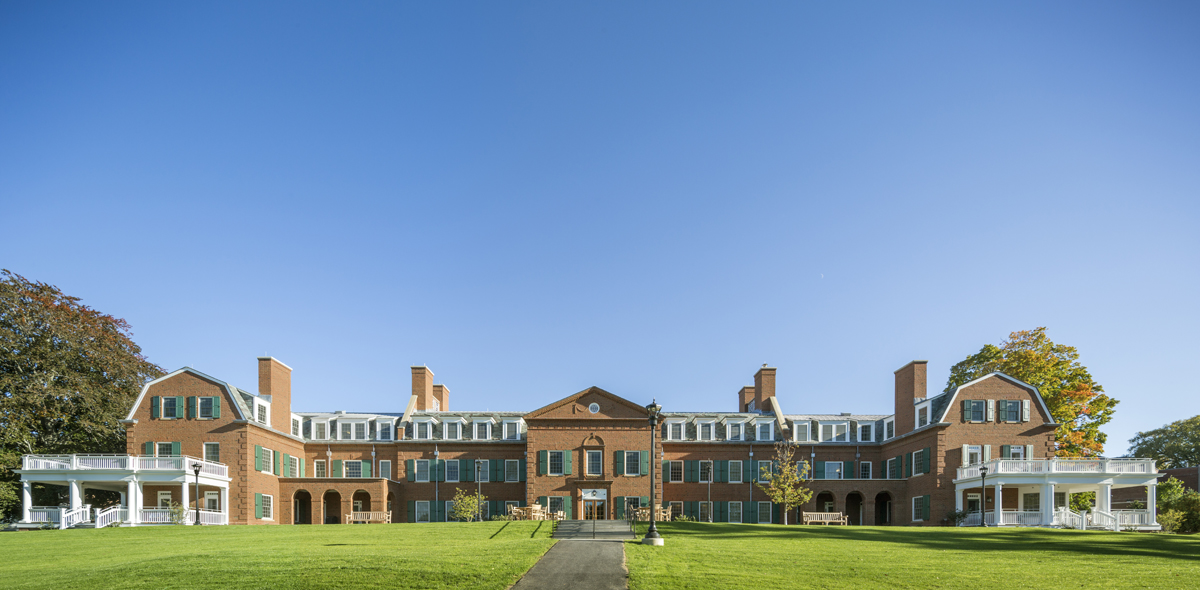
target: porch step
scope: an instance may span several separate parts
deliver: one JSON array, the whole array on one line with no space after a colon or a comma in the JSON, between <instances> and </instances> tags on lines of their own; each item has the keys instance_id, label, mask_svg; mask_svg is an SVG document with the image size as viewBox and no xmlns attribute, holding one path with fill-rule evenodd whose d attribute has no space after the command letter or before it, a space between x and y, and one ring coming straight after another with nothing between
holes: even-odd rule
<instances>
[{"instance_id":1,"label":"porch step","mask_svg":"<svg viewBox=\"0 0 1200 590\"><path fill-rule=\"evenodd\" d=\"M93 521L89 521L87 522L79 523L69 528L78 529L92 529L96 528L96 523Z\"/></svg>"}]
</instances>

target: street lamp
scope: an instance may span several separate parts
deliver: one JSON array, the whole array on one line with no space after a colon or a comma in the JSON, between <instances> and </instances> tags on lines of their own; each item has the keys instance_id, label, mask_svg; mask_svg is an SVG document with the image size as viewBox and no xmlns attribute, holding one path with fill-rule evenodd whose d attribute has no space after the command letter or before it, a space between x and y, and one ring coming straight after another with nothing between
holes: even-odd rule
<instances>
[{"instance_id":1,"label":"street lamp","mask_svg":"<svg viewBox=\"0 0 1200 590\"><path fill-rule=\"evenodd\" d=\"M652 399L652 403L646 406L651 432L651 442L650 481L651 485L650 504L651 520L647 534L642 541L643 544L658 546L664 545L664 540L657 531L656 524L656 519L658 511L655 494L656 490L655 479L655 464L659 461L652 456L656 450L655 437L662 407Z\"/></svg>"},{"instance_id":2,"label":"street lamp","mask_svg":"<svg viewBox=\"0 0 1200 590\"><path fill-rule=\"evenodd\" d=\"M980 466L981 482L981 495L980 500L981 522L983 527L987 527L986 518L987 513L986 502L986 476L988 472L988 468L985 466Z\"/></svg>"},{"instance_id":3,"label":"street lamp","mask_svg":"<svg viewBox=\"0 0 1200 590\"><path fill-rule=\"evenodd\" d=\"M198 462L192 464L192 468L194 472L196 480L195 487L195 501L196 505L195 512L195 520L194 525L200 525L200 511L199 482L199 476L201 469L201 464Z\"/></svg>"}]
</instances>

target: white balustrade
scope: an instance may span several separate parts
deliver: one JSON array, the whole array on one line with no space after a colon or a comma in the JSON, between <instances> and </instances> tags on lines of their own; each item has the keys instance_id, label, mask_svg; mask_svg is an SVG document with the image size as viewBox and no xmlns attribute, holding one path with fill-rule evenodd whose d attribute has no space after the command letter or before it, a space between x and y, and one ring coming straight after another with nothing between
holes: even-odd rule
<instances>
[{"instance_id":1,"label":"white balustrade","mask_svg":"<svg viewBox=\"0 0 1200 590\"><path fill-rule=\"evenodd\" d=\"M128 469L129 459L129 455L76 455L73 469L114 469L123 470Z\"/></svg>"},{"instance_id":2,"label":"white balustrade","mask_svg":"<svg viewBox=\"0 0 1200 590\"><path fill-rule=\"evenodd\" d=\"M61 520L62 508L58 507L32 507L30 510L29 522L35 523L58 524Z\"/></svg>"},{"instance_id":3,"label":"white balustrade","mask_svg":"<svg viewBox=\"0 0 1200 590\"><path fill-rule=\"evenodd\" d=\"M1097 510L1093 510L1091 513L1091 521L1092 525L1111 530L1118 530L1117 519L1110 513Z\"/></svg>"},{"instance_id":4,"label":"white balustrade","mask_svg":"<svg viewBox=\"0 0 1200 590\"><path fill-rule=\"evenodd\" d=\"M108 526L116 522L123 522L127 520L128 511L120 506L116 506L103 510L98 510L94 520L96 528L100 528Z\"/></svg>"},{"instance_id":5,"label":"white balustrade","mask_svg":"<svg viewBox=\"0 0 1200 590\"><path fill-rule=\"evenodd\" d=\"M198 463L201 467L201 473L219 477L228 477L228 467L223 464L188 456L163 457L120 455L23 455L22 460L23 469L30 470L117 470L182 471L191 474L193 465Z\"/></svg>"},{"instance_id":6,"label":"white balustrade","mask_svg":"<svg viewBox=\"0 0 1200 590\"><path fill-rule=\"evenodd\" d=\"M1003 511L1001 516L1002 518L1002 525L1017 526L1036 526L1041 525L1042 516L1040 511Z\"/></svg>"},{"instance_id":7,"label":"white balustrade","mask_svg":"<svg viewBox=\"0 0 1200 590\"><path fill-rule=\"evenodd\" d=\"M85 505L81 507L62 514L59 524L59 529L67 529L81 523L88 522L91 511L91 505Z\"/></svg>"},{"instance_id":8,"label":"white balustrade","mask_svg":"<svg viewBox=\"0 0 1200 590\"><path fill-rule=\"evenodd\" d=\"M170 524L171 520L170 509L160 508L154 508L152 509L141 509L140 516L140 522L148 524Z\"/></svg>"},{"instance_id":9,"label":"white balustrade","mask_svg":"<svg viewBox=\"0 0 1200 590\"><path fill-rule=\"evenodd\" d=\"M1083 529L1085 520L1082 515L1067 508L1063 507L1056 510L1054 514L1053 524L1076 529Z\"/></svg>"},{"instance_id":10,"label":"white balustrade","mask_svg":"<svg viewBox=\"0 0 1200 590\"><path fill-rule=\"evenodd\" d=\"M32 470L69 470L72 468L71 455L62 456L44 455L25 455L23 458L23 469Z\"/></svg>"},{"instance_id":11,"label":"white balustrade","mask_svg":"<svg viewBox=\"0 0 1200 590\"><path fill-rule=\"evenodd\" d=\"M958 479L972 479L980 477L980 467L988 467L988 476L1006 474L1076 473L1089 474L1117 474L1121 473L1152 474L1157 472L1152 459L1091 459L1053 458L1049 459L995 459L986 463L957 468Z\"/></svg>"},{"instance_id":12,"label":"white balustrade","mask_svg":"<svg viewBox=\"0 0 1200 590\"><path fill-rule=\"evenodd\" d=\"M200 522L204 525L222 525L227 524L227 520L226 516L223 512L202 509L200 512Z\"/></svg>"},{"instance_id":13,"label":"white balustrade","mask_svg":"<svg viewBox=\"0 0 1200 590\"><path fill-rule=\"evenodd\" d=\"M1118 526L1146 526L1154 524L1154 520L1153 516L1149 510L1118 510L1112 512L1112 516L1116 518Z\"/></svg>"}]
</instances>

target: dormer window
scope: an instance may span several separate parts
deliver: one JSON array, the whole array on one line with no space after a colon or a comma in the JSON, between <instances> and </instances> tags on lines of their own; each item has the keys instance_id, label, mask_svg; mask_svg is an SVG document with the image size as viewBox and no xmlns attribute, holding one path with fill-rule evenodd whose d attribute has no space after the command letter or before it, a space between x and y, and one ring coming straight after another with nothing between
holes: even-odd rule
<instances>
[{"instance_id":1,"label":"dormer window","mask_svg":"<svg viewBox=\"0 0 1200 590\"><path fill-rule=\"evenodd\" d=\"M864 425L860 425L859 442L874 442L873 433L873 425L869 424Z\"/></svg>"},{"instance_id":2,"label":"dormer window","mask_svg":"<svg viewBox=\"0 0 1200 590\"><path fill-rule=\"evenodd\" d=\"M433 404L433 411L440 411L440 401L436 398L432 400Z\"/></svg>"},{"instance_id":3,"label":"dormer window","mask_svg":"<svg viewBox=\"0 0 1200 590\"><path fill-rule=\"evenodd\" d=\"M800 442L806 442L810 440L810 423L807 421L795 421L793 424L795 441Z\"/></svg>"},{"instance_id":4,"label":"dormer window","mask_svg":"<svg viewBox=\"0 0 1200 590\"><path fill-rule=\"evenodd\" d=\"M840 422L838 423L821 423L821 442L848 442L849 423Z\"/></svg>"},{"instance_id":5,"label":"dormer window","mask_svg":"<svg viewBox=\"0 0 1200 590\"><path fill-rule=\"evenodd\" d=\"M267 407L263 404L257 404L257 421L263 424L267 424ZM164 398L166 401L172 398Z\"/></svg>"},{"instance_id":6,"label":"dormer window","mask_svg":"<svg viewBox=\"0 0 1200 590\"><path fill-rule=\"evenodd\" d=\"M698 439L702 441L709 441L714 440L714 426L713 422L702 422L697 424L697 429Z\"/></svg>"},{"instance_id":7,"label":"dormer window","mask_svg":"<svg viewBox=\"0 0 1200 590\"><path fill-rule=\"evenodd\" d=\"M684 424L683 420L676 419L666 422L666 440L683 440L684 434Z\"/></svg>"},{"instance_id":8,"label":"dormer window","mask_svg":"<svg viewBox=\"0 0 1200 590\"><path fill-rule=\"evenodd\" d=\"M892 439L895 435L894 420L886 420L885 423L885 440Z\"/></svg>"},{"instance_id":9,"label":"dormer window","mask_svg":"<svg viewBox=\"0 0 1200 590\"><path fill-rule=\"evenodd\" d=\"M296 418L292 418L292 436L299 436L301 427L301 421Z\"/></svg>"},{"instance_id":10,"label":"dormer window","mask_svg":"<svg viewBox=\"0 0 1200 590\"><path fill-rule=\"evenodd\" d=\"M327 425L325 422L314 422L314 433L313 440L326 440Z\"/></svg>"},{"instance_id":11,"label":"dormer window","mask_svg":"<svg viewBox=\"0 0 1200 590\"><path fill-rule=\"evenodd\" d=\"M770 441L774 440L773 425L773 421L771 422L757 423L757 441Z\"/></svg>"},{"instance_id":12,"label":"dormer window","mask_svg":"<svg viewBox=\"0 0 1200 590\"><path fill-rule=\"evenodd\" d=\"M414 423L414 430L415 438L419 440L427 440L431 438L431 424L426 421Z\"/></svg>"},{"instance_id":13,"label":"dormer window","mask_svg":"<svg viewBox=\"0 0 1200 590\"><path fill-rule=\"evenodd\" d=\"M928 424L929 420L928 419L928 407L920 407L917 412L917 428L923 427Z\"/></svg>"},{"instance_id":14,"label":"dormer window","mask_svg":"<svg viewBox=\"0 0 1200 590\"><path fill-rule=\"evenodd\" d=\"M740 441L743 437L743 424L731 422L727 424L727 440L732 441Z\"/></svg>"},{"instance_id":15,"label":"dormer window","mask_svg":"<svg viewBox=\"0 0 1200 590\"><path fill-rule=\"evenodd\" d=\"M354 424L354 440L366 440L366 423L359 422Z\"/></svg>"},{"instance_id":16,"label":"dormer window","mask_svg":"<svg viewBox=\"0 0 1200 590\"><path fill-rule=\"evenodd\" d=\"M443 424L443 440L459 440L461 437L461 423L457 421L448 421Z\"/></svg>"},{"instance_id":17,"label":"dormer window","mask_svg":"<svg viewBox=\"0 0 1200 590\"><path fill-rule=\"evenodd\" d=\"M515 421L507 421L503 423L503 435L505 440L519 440L519 423Z\"/></svg>"},{"instance_id":18,"label":"dormer window","mask_svg":"<svg viewBox=\"0 0 1200 590\"><path fill-rule=\"evenodd\" d=\"M392 426L389 421L377 422L378 436L379 440L391 440L392 436Z\"/></svg>"}]
</instances>

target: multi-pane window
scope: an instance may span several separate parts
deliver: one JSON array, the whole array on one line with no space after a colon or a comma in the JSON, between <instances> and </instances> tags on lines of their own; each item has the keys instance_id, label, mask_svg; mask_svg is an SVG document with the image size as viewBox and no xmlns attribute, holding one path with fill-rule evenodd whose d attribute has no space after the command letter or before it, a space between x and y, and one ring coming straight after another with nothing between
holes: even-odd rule
<instances>
[{"instance_id":1,"label":"multi-pane window","mask_svg":"<svg viewBox=\"0 0 1200 590\"><path fill-rule=\"evenodd\" d=\"M220 499L219 492L211 491L205 493L205 509L210 510L220 510Z\"/></svg>"},{"instance_id":2,"label":"multi-pane window","mask_svg":"<svg viewBox=\"0 0 1200 590\"><path fill-rule=\"evenodd\" d=\"M758 481L762 483L768 483L772 469L772 465L770 461L758 461Z\"/></svg>"},{"instance_id":3,"label":"multi-pane window","mask_svg":"<svg viewBox=\"0 0 1200 590\"><path fill-rule=\"evenodd\" d=\"M701 522L712 522L712 517L711 502L703 501L699 503L699 516L698 520Z\"/></svg>"},{"instance_id":4,"label":"multi-pane window","mask_svg":"<svg viewBox=\"0 0 1200 590\"><path fill-rule=\"evenodd\" d=\"M809 435L810 424L807 421L803 422L794 422L795 434L795 440L802 442L810 440Z\"/></svg>"},{"instance_id":5,"label":"multi-pane window","mask_svg":"<svg viewBox=\"0 0 1200 590\"><path fill-rule=\"evenodd\" d=\"M430 522L430 503L427 501L415 501L416 514L414 520L419 523L426 523Z\"/></svg>"},{"instance_id":6,"label":"multi-pane window","mask_svg":"<svg viewBox=\"0 0 1200 590\"><path fill-rule=\"evenodd\" d=\"M172 493L169 491L158 491L158 508L170 508L172 501Z\"/></svg>"},{"instance_id":7,"label":"multi-pane window","mask_svg":"<svg viewBox=\"0 0 1200 590\"><path fill-rule=\"evenodd\" d=\"M982 447L978 445L969 445L967 448L967 465L975 465L981 463L982 451Z\"/></svg>"},{"instance_id":8,"label":"multi-pane window","mask_svg":"<svg viewBox=\"0 0 1200 590\"><path fill-rule=\"evenodd\" d=\"M314 473L315 477L319 478L323 478L327 477L326 464L326 460L314 460Z\"/></svg>"},{"instance_id":9,"label":"multi-pane window","mask_svg":"<svg viewBox=\"0 0 1200 590\"><path fill-rule=\"evenodd\" d=\"M673 422L668 424L669 440L683 440L683 423L679 422Z\"/></svg>"},{"instance_id":10,"label":"multi-pane window","mask_svg":"<svg viewBox=\"0 0 1200 590\"><path fill-rule=\"evenodd\" d=\"M355 512L363 512L363 500L353 500L352 505L352 510Z\"/></svg>"},{"instance_id":11,"label":"multi-pane window","mask_svg":"<svg viewBox=\"0 0 1200 590\"><path fill-rule=\"evenodd\" d=\"M448 422L443 425L443 439L450 440L458 440L460 437L459 431L460 425L458 422Z\"/></svg>"},{"instance_id":12,"label":"multi-pane window","mask_svg":"<svg viewBox=\"0 0 1200 590\"><path fill-rule=\"evenodd\" d=\"M377 422L378 432L378 436L379 440L385 440L383 441L391 440L392 437L391 432L391 424L387 422Z\"/></svg>"},{"instance_id":13,"label":"multi-pane window","mask_svg":"<svg viewBox=\"0 0 1200 590\"><path fill-rule=\"evenodd\" d=\"M549 451L548 458L549 465L548 466L549 475L553 475L557 476L563 474L563 451Z\"/></svg>"},{"instance_id":14,"label":"multi-pane window","mask_svg":"<svg viewBox=\"0 0 1200 590\"><path fill-rule=\"evenodd\" d=\"M900 462L898 458L892 458L887 461L887 469L888 467L887 478L890 479L900 479L899 469L900 465L899 464Z\"/></svg>"},{"instance_id":15,"label":"multi-pane window","mask_svg":"<svg viewBox=\"0 0 1200 590\"><path fill-rule=\"evenodd\" d=\"M344 461L345 477L350 478L362 478L362 463L359 461Z\"/></svg>"},{"instance_id":16,"label":"multi-pane window","mask_svg":"<svg viewBox=\"0 0 1200 590\"><path fill-rule=\"evenodd\" d=\"M733 502L729 502L728 515L728 522L733 523L742 523L742 502L735 501Z\"/></svg>"},{"instance_id":17,"label":"multi-pane window","mask_svg":"<svg viewBox=\"0 0 1200 590\"><path fill-rule=\"evenodd\" d=\"M212 397L200 397L198 400L198 409L200 418L213 418L213 405L216 398Z\"/></svg>"},{"instance_id":18,"label":"multi-pane window","mask_svg":"<svg viewBox=\"0 0 1200 590\"><path fill-rule=\"evenodd\" d=\"M587 471L587 475L592 476L598 476L602 475L602 452L598 450L588 450L586 453Z\"/></svg>"},{"instance_id":19,"label":"multi-pane window","mask_svg":"<svg viewBox=\"0 0 1200 590\"><path fill-rule=\"evenodd\" d=\"M340 423L340 429L341 433L340 440L351 440L351 423Z\"/></svg>"},{"instance_id":20,"label":"multi-pane window","mask_svg":"<svg viewBox=\"0 0 1200 590\"><path fill-rule=\"evenodd\" d=\"M386 479L391 479L392 466L392 462L389 460L380 460L379 463L379 477Z\"/></svg>"},{"instance_id":21,"label":"multi-pane window","mask_svg":"<svg viewBox=\"0 0 1200 590\"><path fill-rule=\"evenodd\" d=\"M763 423L758 425L758 429L757 440L762 441L768 441L773 440L773 428L771 423Z\"/></svg>"},{"instance_id":22,"label":"multi-pane window","mask_svg":"<svg viewBox=\"0 0 1200 590\"><path fill-rule=\"evenodd\" d=\"M354 440L366 440L366 424L361 422L354 424Z\"/></svg>"},{"instance_id":23,"label":"multi-pane window","mask_svg":"<svg viewBox=\"0 0 1200 590\"><path fill-rule=\"evenodd\" d=\"M985 421L986 413L986 404L985 400L968 400L966 403L966 419L971 422L981 422Z\"/></svg>"},{"instance_id":24,"label":"multi-pane window","mask_svg":"<svg viewBox=\"0 0 1200 590\"><path fill-rule=\"evenodd\" d=\"M670 461L670 482L683 482L683 473L684 465L683 461Z\"/></svg>"},{"instance_id":25,"label":"multi-pane window","mask_svg":"<svg viewBox=\"0 0 1200 590\"><path fill-rule=\"evenodd\" d=\"M729 483L742 483L742 460L731 460L729 463Z\"/></svg>"},{"instance_id":26,"label":"multi-pane window","mask_svg":"<svg viewBox=\"0 0 1200 590\"><path fill-rule=\"evenodd\" d=\"M825 479L843 479L843 475L842 471L844 466L842 462L836 462L826 461L824 468Z\"/></svg>"},{"instance_id":27,"label":"multi-pane window","mask_svg":"<svg viewBox=\"0 0 1200 590\"><path fill-rule=\"evenodd\" d=\"M490 439L490 424L486 422L481 422L476 423L475 440L486 440Z\"/></svg>"},{"instance_id":28,"label":"multi-pane window","mask_svg":"<svg viewBox=\"0 0 1200 590\"><path fill-rule=\"evenodd\" d=\"M316 422L315 425L315 432L314 439L318 440L322 440L326 439L326 430L327 424L323 422Z\"/></svg>"},{"instance_id":29,"label":"multi-pane window","mask_svg":"<svg viewBox=\"0 0 1200 590\"><path fill-rule=\"evenodd\" d=\"M176 398L172 396L168 396L166 397L162 397L162 418L178 418Z\"/></svg>"},{"instance_id":30,"label":"multi-pane window","mask_svg":"<svg viewBox=\"0 0 1200 590\"><path fill-rule=\"evenodd\" d=\"M848 424L844 423L839 423L835 424L821 424L821 441L847 442L848 438Z\"/></svg>"},{"instance_id":31,"label":"multi-pane window","mask_svg":"<svg viewBox=\"0 0 1200 590\"><path fill-rule=\"evenodd\" d=\"M415 461L415 468L416 470L415 481L420 482L428 482L430 478L429 460L420 459Z\"/></svg>"},{"instance_id":32,"label":"multi-pane window","mask_svg":"<svg viewBox=\"0 0 1200 590\"><path fill-rule=\"evenodd\" d=\"M860 479L871 479L872 475L872 466L871 462L867 461L862 461L860 464L860 473L859 475Z\"/></svg>"},{"instance_id":33,"label":"multi-pane window","mask_svg":"<svg viewBox=\"0 0 1200 590\"><path fill-rule=\"evenodd\" d=\"M507 440L519 440L519 424L516 422L504 422L504 438Z\"/></svg>"},{"instance_id":34,"label":"multi-pane window","mask_svg":"<svg viewBox=\"0 0 1200 590\"><path fill-rule=\"evenodd\" d=\"M489 460L477 460L475 465L476 467L476 482L488 482L490 470Z\"/></svg>"},{"instance_id":35,"label":"multi-pane window","mask_svg":"<svg viewBox=\"0 0 1200 590\"><path fill-rule=\"evenodd\" d=\"M742 436L742 423L729 423L728 426L728 440L732 441L736 441L741 440Z\"/></svg>"},{"instance_id":36,"label":"multi-pane window","mask_svg":"<svg viewBox=\"0 0 1200 590\"><path fill-rule=\"evenodd\" d=\"M1022 407L1020 401L1008 400L1000 400L998 403L1000 417L1001 421L1013 422L1017 422L1021 421L1021 414Z\"/></svg>"},{"instance_id":37,"label":"multi-pane window","mask_svg":"<svg viewBox=\"0 0 1200 590\"><path fill-rule=\"evenodd\" d=\"M415 425L415 438L421 440L426 440L430 438L430 422L417 422Z\"/></svg>"},{"instance_id":38,"label":"multi-pane window","mask_svg":"<svg viewBox=\"0 0 1200 590\"><path fill-rule=\"evenodd\" d=\"M921 496L912 498L912 507L913 521L921 521L925 520L924 509L924 503L923 496Z\"/></svg>"},{"instance_id":39,"label":"multi-pane window","mask_svg":"<svg viewBox=\"0 0 1200 590\"><path fill-rule=\"evenodd\" d=\"M204 457L206 461L219 462L220 458L219 443L212 442L214 443L204 443Z\"/></svg>"},{"instance_id":40,"label":"multi-pane window","mask_svg":"<svg viewBox=\"0 0 1200 590\"><path fill-rule=\"evenodd\" d=\"M262 472L267 473L274 473L274 453L271 449L263 448L262 451L262 464L263 468Z\"/></svg>"},{"instance_id":41,"label":"multi-pane window","mask_svg":"<svg viewBox=\"0 0 1200 590\"><path fill-rule=\"evenodd\" d=\"M267 409L265 405L259 404L257 407L257 418L258 422L265 424L267 421Z\"/></svg>"},{"instance_id":42,"label":"multi-pane window","mask_svg":"<svg viewBox=\"0 0 1200 590\"><path fill-rule=\"evenodd\" d=\"M713 480L713 462L709 460L699 462L699 483L711 483Z\"/></svg>"},{"instance_id":43,"label":"multi-pane window","mask_svg":"<svg viewBox=\"0 0 1200 590\"><path fill-rule=\"evenodd\" d=\"M459 473L459 460L450 460L445 462L446 478L446 482L458 482L460 478Z\"/></svg>"},{"instance_id":44,"label":"multi-pane window","mask_svg":"<svg viewBox=\"0 0 1200 590\"><path fill-rule=\"evenodd\" d=\"M758 523L772 523L772 507L771 502L758 502Z\"/></svg>"},{"instance_id":45,"label":"multi-pane window","mask_svg":"<svg viewBox=\"0 0 1200 590\"><path fill-rule=\"evenodd\" d=\"M868 424L866 425L860 425L859 442L873 442L873 425Z\"/></svg>"},{"instance_id":46,"label":"multi-pane window","mask_svg":"<svg viewBox=\"0 0 1200 590\"><path fill-rule=\"evenodd\" d=\"M702 423L698 425L699 440L708 441L713 440L713 423Z\"/></svg>"},{"instance_id":47,"label":"multi-pane window","mask_svg":"<svg viewBox=\"0 0 1200 590\"><path fill-rule=\"evenodd\" d=\"M262 500L262 519L273 519L273 497L269 495L264 494L261 496Z\"/></svg>"},{"instance_id":48,"label":"multi-pane window","mask_svg":"<svg viewBox=\"0 0 1200 590\"><path fill-rule=\"evenodd\" d=\"M519 475L520 471L519 468L520 464L518 460L505 460L505 482L518 482L520 478Z\"/></svg>"},{"instance_id":49,"label":"multi-pane window","mask_svg":"<svg viewBox=\"0 0 1200 590\"><path fill-rule=\"evenodd\" d=\"M551 496L548 501L549 505L548 507L548 511L553 514L554 513L563 512L564 508L564 498L560 496Z\"/></svg>"},{"instance_id":50,"label":"multi-pane window","mask_svg":"<svg viewBox=\"0 0 1200 590\"><path fill-rule=\"evenodd\" d=\"M636 476L640 475L640 451L625 451L625 476Z\"/></svg>"},{"instance_id":51,"label":"multi-pane window","mask_svg":"<svg viewBox=\"0 0 1200 590\"><path fill-rule=\"evenodd\" d=\"M923 407L918 409L917 420L917 427L919 428L925 426L928 422L928 407Z\"/></svg>"},{"instance_id":52,"label":"multi-pane window","mask_svg":"<svg viewBox=\"0 0 1200 590\"><path fill-rule=\"evenodd\" d=\"M1024 493L1022 496L1023 510L1026 511L1040 511L1040 493Z\"/></svg>"},{"instance_id":53,"label":"multi-pane window","mask_svg":"<svg viewBox=\"0 0 1200 590\"><path fill-rule=\"evenodd\" d=\"M292 477L299 477L300 467L299 458L294 456L289 456L288 461L289 475Z\"/></svg>"},{"instance_id":54,"label":"multi-pane window","mask_svg":"<svg viewBox=\"0 0 1200 590\"><path fill-rule=\"evenodd\" d=\"M168 442L160 442L156 444L157 452L157 456L163 457L168 456L172 456L173 452L172 443Z\"/></svg>"},{"instance_id":55,"label":"multi-pane window","mask_svg":"<svg viewBox=\"0 0 1200 590\"><path fill-rule=\"evenodd\" d=\"M453 501L446 501L444 507L445 505L445 514L448 521L450 520L453 513L454 503Z\"/></svg>"},{"instance_id":56,"label":"multi-pane window","mask_svg":"<svg viewBox=\"0 0 1200 590\"><path fill-rule=\"evenodd\" d=\"M886 421L885 424L885 440L895 437L894 430L894 421Z\"/></svg>"},{"instance_id":57,"label":"multi-pane window","mask_svg":"<svg viewBox=\"0 0 1200 590\"><path fill-rule=\"evenodd\" d=\"M682 502L673 501L668 504L672 520L679 518L683 513L683 506Z\"/></svg>"}]
</instances>

